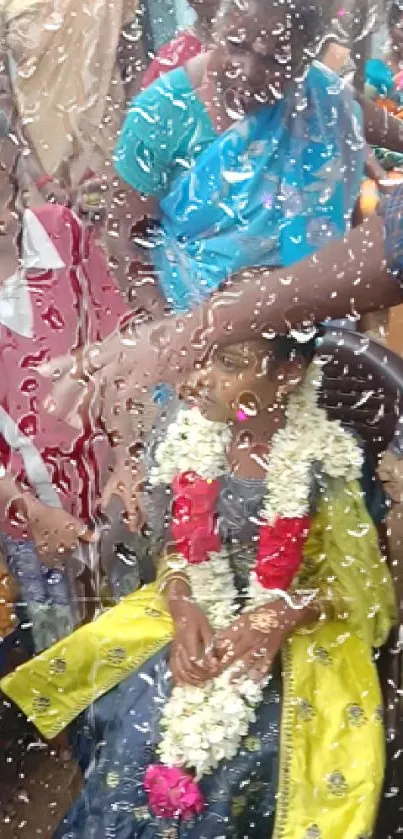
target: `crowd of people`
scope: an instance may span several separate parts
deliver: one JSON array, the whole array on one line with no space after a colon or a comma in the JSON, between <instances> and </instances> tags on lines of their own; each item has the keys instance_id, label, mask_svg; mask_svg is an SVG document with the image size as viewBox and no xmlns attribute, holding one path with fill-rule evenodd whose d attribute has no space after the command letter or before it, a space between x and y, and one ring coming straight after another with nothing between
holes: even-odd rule
<instances>
[{"instance_id":1,"label":"crowd of people","mask_svg":"<svg viewBox=\"0 0 403 839\"><path fill-rule=\"evenodd\" d=\"M3 0L0 113L1 287L0 511L0 660L4 673L16 642L26 644L26 662L3 677L0 688L33 722L44 739L66 738L83 772L83 790L54 833L54 839L267 837L297 839L362 839L373 835L383 788L385 754L381 688L374 657L399 619L393 581L377 535L388 503L363 442L319 406L321 371L317 350L323 330L335 321L354 331L364 315L402 303L403 185L386 179L384 164L391 153L398 168L403 140L398 110L385 105L399 89L402 12L394 2L390 14L392 56L382 65L368 61L366 99L346 81L341 70L355 31L366 26L357 11L313 0L192 0L196 23L160 49L145 69L140 55L137 2ZM381 199L370 216L359 201L365 175L372 176ZM148 546L139 571L139 533ZM91 614L83 578L90 580Z\"/></svg>"}]
</instances>

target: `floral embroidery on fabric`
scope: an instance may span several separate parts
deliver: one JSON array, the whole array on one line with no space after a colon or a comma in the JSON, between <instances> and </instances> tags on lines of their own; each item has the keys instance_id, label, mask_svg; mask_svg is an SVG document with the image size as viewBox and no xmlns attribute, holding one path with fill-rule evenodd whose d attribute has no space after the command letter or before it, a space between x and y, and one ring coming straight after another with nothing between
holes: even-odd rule
<instances>
[{"instance_id":1,"label":"floral embroidery on fabric","mask_svg":"<svg viewBox=\"0 0 403 839\"><path fill-rule=\"evenodd\" d=\"M303 839L321 839L322 835L320 830L318 826L314 824L309 827L305 833L303 837Z\"/></svg>"},{"instance_id":2,"label":"floral embroidery on fabric","mask_svg":"<svg viewBox=\"0 0 403 839\"><path fill-rule=\"evenodd\" d=\"M327 786L330 792L334 795L339 797L343 797L347 794L348 786L345 778L343 774L339 771L333 771L327 778Z\"/></svg>"},{"instance_id":3,"label":"floral embroidery on fabric","mask_svg":"<svg viewBox=\"0 0 403 839\"><path fill-rule=\"evenodd\" d=\"M127 653L125 649L120 647L117 647L112 649L107 652L107 659L108 663L116 665L123 663L127 656Z\"/></svg>"},{"instance_id":4,"label":"floral embroidery on fabric","mask_svg":"<svg viewBox=\"0 0 403 839\"><path fill-rule=\"evenodd\" d=\"M46 712L49 708L51 704L50 699L45 696L38 696L33 699L32 705L34 712L39 713Z\"/></svg>"},{"instance_id":5,"label":"floral embroidery on fabric","mask_svg":"<svg viewBox=\"0 0 403 839\"><path fill-rule=\"evenodd\" d=\"M346 711L350 724L355 727L360 727L364 725L367 721L363 708L357 704L351 704L347 706Z\"/></svg>"},{"instance_id":6,"label":"floral embroidery on fabric","mask_svg":"<svg viewBox=\"0 0 403 839\"><path fill-rule=\"evenodd\" d=\"M160 835L162 839L177 839L178 837L178 830L174 827L170 827L163 829Z\"/></svg>"},{"instance_id":7,"label":"floral embroidery on fabric","mask_svg":"<svg viewBox=\"0 0 403 839\"><path fill-rule=\"evenodd\" d=\"M162 612L158 610L149 608L146 608L144 614L148 617L154 618L158 618L162 617Z\"/></svg>"},{"instance_id":8,"label":"floral embroidery on fabric","mask_svg":"<svg viewBox=\"0 0 403 839\"><path fill-rule=\"evenodd\" d=\"M244 742L245 749L249 752L258 752L261 748L261 741L259 737L255 736L247 736Z\"/></svg>"},{"instance_id":9,"label":"floral embroidery on fabric","mask_svg":"<svg viewBox=\"0 0 403 839\"><path fill-rule=\"evenodd\" d=\"M316 647L313 652L313 656L314 660L321 664L325 666L329 666L334 662L329 652L323 647Z\"/></svg>"},{"instance_id":10,"label":"floral embroidery on fabric","mask_svg":"<svg viewBox=\"0 0 403 839\"><path fill-rule=\"evenodd\" d=\"M51 675L60 675L65 673L67 669L67 664L65 659L61 658L52 659L49 665L49 671Z\"/></svg>"},{"instance_id":11,"label":"floral embroidery on fabric","mask_svg":"<svg viewBox=\"0 0 403 839\"><path fill-rule=\"evenodd\" d=\"M245 810L247 804L247 800L246 796L239 796L233 799L231 807L231 812L234 817L237 818L241 816Z\"/></svg>"},{"instance_id":12,"label":"floral embroidery on fabric","mask_svg":"<svg viewBox=\"0 0 403 839\"><path fill-rule=\"evenodd\" d=\"M298 702L298 709L297 711L298 717L301 721L308 722L312 720L315 716L316 712L312 704L306 698L301 698Z\"/></svg>"},{"instance_id":13,"label":"floral embroidery on fabric","mask_svg":"<svg viewBox=\"0 0 403 839\"><path fill-rule=\"evenodd\" d=\"M374 720L377 722L383 723L384 717L384 711L383 706L380 705L375 709L374 714Z\"/></svg>"},{"instance_id":14,"label":"floral embroidery on fabric","mask_svg":"<svg viewBox=\"0 0 403 839\"><path fill-rule=\"evenodd\" d=\"M151 818L149 810L147 806L138 806L140 807L135 807L133 810L133 814L135 818L139 821L143 821L148 820Z\"/></svg>"},{"instance_id":15,"label":"floral embroidery on fabric","mask_svg":"<svg viewBox=\"0 0 403 839\"><path fill-rule=\"evenodd\" d=\"M119 774L116 772L108 772L106 776L106 784L109 788L114 789L115 789L119 786L120 778Z\"/></svg>"}]
</instances>

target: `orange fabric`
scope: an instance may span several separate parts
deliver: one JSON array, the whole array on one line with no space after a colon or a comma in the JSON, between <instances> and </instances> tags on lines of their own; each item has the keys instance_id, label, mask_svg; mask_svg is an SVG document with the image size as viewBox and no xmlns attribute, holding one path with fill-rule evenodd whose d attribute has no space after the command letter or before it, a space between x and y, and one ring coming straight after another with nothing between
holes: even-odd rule
<instances>
[{"instance_id":1,"label":"orange fabric","mask_svg":"<svg viewBox=\"0 0 403 839\"><path fill-rule=\"evenodd\" d=\"M396 103L391 100L382 98L378 98L376 102L377 106L386 110L391 114L395 115L399 113L399 108Z\"/></svg>"},{"instance_id":2,"label":"orange fabric","mask_svg":"<svg viewBox=\"0 0 403 839\"><path fill-rule=\"evenodd\" d=\"M379 194L375 182L369 179L362 182L359 203L361 212L364 219L367 218L375 213L379 202Z\"/></svg>"}]
</instances>

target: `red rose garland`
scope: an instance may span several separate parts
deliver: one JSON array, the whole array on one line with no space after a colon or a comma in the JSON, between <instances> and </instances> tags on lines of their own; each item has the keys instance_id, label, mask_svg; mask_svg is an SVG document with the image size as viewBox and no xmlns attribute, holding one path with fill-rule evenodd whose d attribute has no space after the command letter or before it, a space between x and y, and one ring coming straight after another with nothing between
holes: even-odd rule
<instances>
[{"instance_id":1,"label":"red rose garland","mask_svg":"<svg viewBox=\"0 0 403 839\"><path fill-rule=\"evenodd\" d=\"M257 578L262 586L266 589L279 589L285 591L289 589L300 568L303 557L303 549L308 536L311 523L311 517L307 515L299 518L278 518L273 525L265 523L260 526L259 535L259 542L255 570Z\"/></svg>"},{"instance_id":2,"label":"red rose garland","mask_svg":"<svg viewBox=\"0 0 403 839\"><path fill-rule=\"evenodd\" d=\"M198 564L208 561L210 552L217 553L222 549L215 510L219 492L219 480L208 480L201 478L194 472L185 472L174 478L172 485L173 498L171 535L175 543L175 550L191 564ZM311 518L307 515L296 518L278 518L273 525L263 522L259 529L259 540L255 570L258 581L266 589L280 589L286 592L290 587L301 566L304 545L309 533Z\"/></svg>"},{"instance_id":3,"label":"red rose garland","mask_svg":"<svg viewBox=\"0 0 403 839\"><path fill-rule=\"evenodd\" d=\"M219 492L219 482L215 480L208 480L200 478L195 472L185 472L174 478L172 485L173 496L171 534L176 544L176 551L182 555L190 564L199 564L209 560L209 552L218 552L221 547L221 541L217 530L216 505Z\"/></svg>"}]
</instances>

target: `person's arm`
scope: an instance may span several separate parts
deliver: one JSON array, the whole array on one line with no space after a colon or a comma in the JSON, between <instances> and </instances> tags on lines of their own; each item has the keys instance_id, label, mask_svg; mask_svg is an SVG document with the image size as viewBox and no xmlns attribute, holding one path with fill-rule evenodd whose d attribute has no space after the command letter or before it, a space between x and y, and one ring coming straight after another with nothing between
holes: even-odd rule
<instances>
[{"instance_id":1,"label":"person's arm","mask_svg":"<svg viewBox=\"0 0 403 839\"><path fill-rule=\"evenodd\" d=\"M314 255L287 268L272 271L265 267L246 269L233 276L223 289L214 293L205 304L186 314L169 316L163 321L141 327L130 338L124 338L117 332L102 344L89 348L86 360L88 372L93 373L109 365L113 375L115 365L120 365L120 373L138 371L141 358L147 356L149 374L156 370L156 382L163 373L166 380L176 379L175 370L165 366L170 361L185 369L190 369L210 343L234 343L251 339L265 330L273 330L278 333L331 319L339 319L352 314L363 314L402 303L402 290L388 268L385 250L385 226L382 218L377 214L354 229L343 240L335 240Z\"/></svg>"},{"instance_id":2,"label":"person's arm","mask_svg":"<svg viewBox=\"0 0 403 839\"><path fill-rule=\"evenodd\" d=\"M82 367L96 384L107 386L110 400L122 404L130 397L143 405L147 393L159 382L167 382L175 386L185 373L193 368L211 346L251 340L257 335L286 332L290 329L345 317L352 314L356 316L402 303L402 292L398 281L391 272L385 256L388 252L390 266L394 268L403 233L391 229L390 214L403 199L403 191L400 187L396 189L396 198L388 197L384 204L388 217L386 227L384 218L377 215L351 231L344 239L334 241L314 255L290 267L270 272L267 268L250 269L237 275L202 306L189 313L179 316L172 315L157 323L144 324L133 331L131 336L116 333L105 343L88 348L78 370L76 361L70 358L43 365L41 371L44 376L58 378L53 387L50 409L64 417L82 391L78 380L82 378ZM397 206L396 219L400 218L401 212Z\"/></svg>"},{"instance_id":3,"label":"person's arm","mask_svg":"<svg viewBox=\"0 0 403 839\"><path fill-rule=\"evenodd\" d=\"M166 320L139 330L137 340L122 341L118 335L105 347L100 346L88 354L93 372L114 360L118 369L139 374L144 373L142 383L162 380L176 382L178 371L189 370L212 343L234 343L251 339L265 331L283 333L290 329L356 314L362 314L402 303L402 292L399 284L388 269L385 250L385 222L378 214L353 230L342 240L335 240L313 256L288 268L271 271L265 268L248 269L234 276L222 291L216 292L202 307L182 316L170 316ZM147 364L147 369L143 371L142 358Z\"/></svg>"},{"instance_id":4,"label":"person's arm","mask_svg":"<svg viewBox=\"0 0 403 839\"><path fill-rule=\"evenodd\" d=\"M159 592L165 599L174 624L174 634L171 650L171 658L170 663L174 684L190 684L196 686L207 681L215 676L218 671L218 662L213 651L213 631L205 614L193 599L191 585L186 573L173 571L163 556L159 563L157 577Z\"/></svg>"},{"instance_id":5,"label":"person's arm","mask_svg":"<svg viewBox=\"0 0 403 839\"><path fill-rule=\"evenodd\" d=\"M385 227L382 217L375 216L352 231L342 240L335 240L313 256L288 268L270 272L266 269L246 270L235 276L223 291L216 294L202 307L184 319L185 327L184 332L185 338L194 337L195 330L203 330L211 341L225 343L248 340L256 334L269 329L279 332L357 313L361 314L402 303L402 293L399 284L388 270L385 251ZM183 343L178 335L175 344Z\"/></svg>"},{"instance_id":6,"label":"person's arm","mask_svg":"<svg viewBox=\"0 0 403 839\"><path fill-rule=\"evenodd\" d=\"M25 492L22 492L18 486L16 480L10 475L5 473L3 467L1 467L2 473L0 480L0 504L1 518L5 519L8 511L11 505L15 503L16 512L24 513L26 509L26 499L29 493Z\"/></svg>"},{"instance_id":7,"label":"person's arm","mask_svg":"<svg viewBox=\"0 0 403 839\"><path fill-rule=\"evenodd\" d=\"M31 491L21 491L13 475L3 474L0 478L0 518L4 520L16 518L27 527L43 559L50 562L60 562L64 552L74 550L80 541L89 542L94 541L94 534L89 531L84 523L68 513L60 507L50 507L42 502Z\"/></svg>"},{"instance_id":8,"label":"person's arm","mask_svg":"<svg viewBox=\"0 0 403 839\"><path fill-rule=\"evenodd\" d=\"M258 682L267 677L271 670L274 660L288 639L295 632L310 632L316 628L318 623L328 619L320 602L307 604L299 597L291 597L287 601L282 598L243 614L234 620L230 626L216 635L215 642L217 653L220 661L218 674L233 666L241 673L246 672L248 677Z\"/></svg>"}]
</instances>

